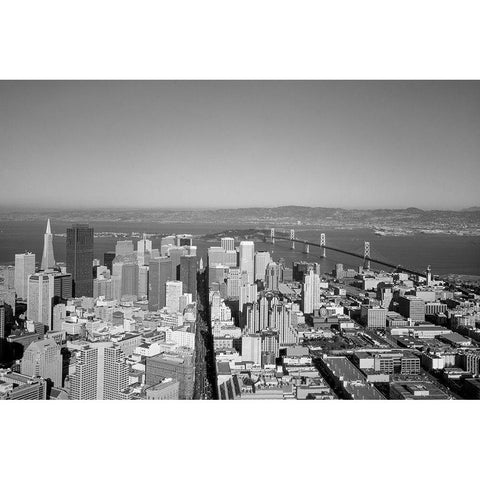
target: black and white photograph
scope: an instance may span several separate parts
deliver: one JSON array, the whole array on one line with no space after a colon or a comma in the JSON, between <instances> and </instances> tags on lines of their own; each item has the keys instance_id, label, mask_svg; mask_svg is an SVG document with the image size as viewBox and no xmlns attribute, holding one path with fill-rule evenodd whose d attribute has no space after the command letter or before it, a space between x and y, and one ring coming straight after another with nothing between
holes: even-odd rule
<instances>
[{"instance_id":1,"label":"black and white photograph","mask_svg":"<svg viewBox=\"0 0 480 480\"><path fill-rule=\"evenodd\" d=\"M480 203L478 193L480 138L480 81L320 81L0 81L2 172L11 179L0 191L2 201L0 243L2 285L0 398L51 400L441 400L480 399Z\"/></svg>"},{"instance_id":2,"label":"black and white photograph","mask_svg":"<svg viewBox=\"0 0 480 480\"><path fill-rule=\"evenodd\" d=\"M445 1L288 2L284 0L179 2L140 0L65 2L55 0L0 7L2 58L0 67L0 394L2 478L44 477L187 478L296 478L301 476L364 479L423 477L453 480L474 476L480 391L480 82L478 7L468 0L457 6Z\"/></svg>"}]
</instances>

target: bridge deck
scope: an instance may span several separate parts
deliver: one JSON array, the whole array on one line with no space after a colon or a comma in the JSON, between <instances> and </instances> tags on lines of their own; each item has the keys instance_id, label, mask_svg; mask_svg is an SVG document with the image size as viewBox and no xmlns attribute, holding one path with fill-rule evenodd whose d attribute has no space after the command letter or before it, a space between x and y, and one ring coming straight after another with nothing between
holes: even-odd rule
<instances>
[{"instance_id":1,"label":"bridge deck","mask_svg":"<svg viewBox=\"0 0 480 480\"><path fill-rule=\"evenodd\" d=\"M326 249L327 250L335 251L344 254L352 256L359 258L363 260L365 257L357 253L325 245L321 245L317 243L307 241L295 238L296 239L291 239L288 237L282 237L274 236L272 237L268 237L277 240L293 241L294 242ZM396 265L371 257L367 257L370 261L374 263L392 268L414 275L425 277L425 273L416 271L403 267L400 265Z\"/></svg>"}]
</instances>

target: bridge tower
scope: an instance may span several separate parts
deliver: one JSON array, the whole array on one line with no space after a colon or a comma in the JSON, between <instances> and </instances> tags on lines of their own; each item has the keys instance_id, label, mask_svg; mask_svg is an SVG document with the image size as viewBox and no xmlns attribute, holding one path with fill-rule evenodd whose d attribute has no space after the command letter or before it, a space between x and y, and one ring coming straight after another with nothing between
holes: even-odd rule
<instances>
[{"instance_id":1,"label":"bridge tower","mask_svg":"<svg viewBox=\"0 0 480 480\"><path fill-rule=\"evenodd\" d=\"M276 229L272 228L271 227L270 231L271 242L274 246L275 242L275 230Z\"/></svg>"},{"instance_id":2,"label":"bridge tower","mask_svg":"<svg viewBox=\"0 0 480 480\"><path fill-rule=\"evenodd\" d=\"M294 250L295 250L295 231L296 230L292 229L290 231L291 249Z\"/></svg>"},{"instance_id":3,"label":"bridge tower","mask_svg":"<svg viewBox=\"0 0 480 480\"><path fill-rule=\"evenodd\" d=\"M322 259L326 257L326 251L325 247L326 243L326 238L325 233L321 233L320 237L321 253L320 255Z\"/></svg>"},{"instance_id":4,"label":"bridge tower","mask_svg":"<svg viewBox=\"0 0 480 480\"><path fill-rule=\"evenodd\" d=\"M365 241L364 244L364 268L367 268L365 269L370 270L370 242Z\"/></svg>"}]
</instances>

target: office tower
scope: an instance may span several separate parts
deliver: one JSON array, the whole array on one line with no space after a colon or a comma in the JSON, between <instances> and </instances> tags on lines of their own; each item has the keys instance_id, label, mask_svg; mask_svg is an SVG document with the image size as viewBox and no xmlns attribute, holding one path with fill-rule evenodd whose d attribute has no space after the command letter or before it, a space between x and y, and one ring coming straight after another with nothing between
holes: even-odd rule
<instances>
[{"instance_id":1,"label":"office tower","mask_svg":"<svg viewBox=\"0 0 480 480\"><path fill-rule=\"evenodd\" d=\"M125 361L125 355L122 350L118 345L113 345L105 348L103 352L103 361L104 365L103 380L104 384L103 389L103 395L102 399L107 400L117 400L121 399L120 393L128 387L128 373L129 369L128 365Z\"/></svg>"},{"instance_id":2,"label":"office tower","mask_svg":"<svg viewBox=\"0 0 480 480\"><path fill-rule=\"evenodd\" d=\"M124 296L138 297L139 273L139 268L137 263L131 262L126 262L122 264L121 275L121 291L120 298Z\"/></svg>"},{"instance_id":3,"label":"office tower","mask_svg":"<svg viewBox=\"0 0 480 480\"><path fill-rule=\"evenodd\" d=\"M97 399L97 380L98 358L98 352L96 348L92 348L88 345L84 345L79 350L74 352L75 358L75 371L70 377L70 398L74 400L93 400Z\"/></svg>"},{"instance_id":4,"label":"office tower","mask_svg":"<svg viewBox=\"0 0 480 480\"><path fill-rule=\"evenodd\" d=\"M132 240L126 240L122 241L117 241L115 248L115 252L116 256L123 256L130 255L134 253L134 245Z\"/></svg>"},{"instance_id":5,"label":"office tower","mask_svg":"<svg viewBox=\"0 0 480 480\"><path fill-rule=\"evenodd\" d=\"M45 325L48 329L52 329L51 321L52 319L52 311L54 292L54 276L42 273L29 275L28 283L27 306L27 316L28 320Z\"/></svg>"},{"instance_id":6,"label":"office tower","mask_svg":"<svg viewBox=\"0 0 480 480\"><path fill-rule=\"evenodd\" d=\"M265 279L265 274L267 266L272 260L269 252L265 251L255 252L255 280L260 280L263 282Z\"/></svg>"},{"instance_id":7,"label":"office tower","mask_svg":"<svg viewBox=\"0 0 480 480\"><path fill-rule=\"evenodd\" d=\"M139 265L144 265L148 264L149 257L151 253L152 249L152 241L147 239L145 232L142 239L137 242L137 256Z\"/></svg>"},{"instance_id":8,"label":"office tower","mask_svg":"<svg viewBox=\"0 0 480 480\"><path fill-rule=\"evenodd\" d=\"M25 350L21 362L21 374L34 377L39 376L47 380L51 380L54 386L58 387L62 387L62 371L63 361L61 353L61 347L51 338L44 339L32 342Z\"/></svg>"},{"instance_id":9,"label":"office tower","mask_svg":"<svg viewBox=\"0 0 480 480\"><path fill-rule=\"evenodd\" d=\"M166 378L173 378L179 382L179 399L192 399L194 391L195 365L193 352L189 351L183 351L176 353L164 353L151 357L147 357L146 362L146 384L151 385L155 385L162 382Z\"/></svg>"},{"instance_id":10,"label":"office tower","mask_svg":"<svg viewBox=\"0 0 480 480\"><path fill-rule=\"evenodd\" d=\"M156 311L166 306L166 282L172 280L172 273L171 260L165 256L151 259L149 267L149 311Z\"/></svg>"},{"instance_id":11,"label":"office tower","mask_svg":"<svg viewBox=\"0 0 480 480\"><path fill-rule=\"evenodd\" d=\"M186 247L175 246L168 249L167 254L170 259L172 263L172 280L179 280L180 269L181 257L187 254Z\"/></svg>"},{"instance_id":12,"label":"office tower","mask_svg":"<svg viewBox=\"0 0 480 480\"><path fill-rule=\"evenodd\" d=\"M420 323L425 321L425 311L426 309L424 300L418 297L411 295L404 295L399 297L398 301L399 307L399 313L403 316L410 319L415 322L420 322Z\"/></svg>"},{"instance_id":13,"label":"office tower","mask_svg":"<svg viewBox=\"0 0 480 480\"><path fill-rule=\"evenodd\" d=\"M142 298L146 298L148 295L148 279L149 267L146 265L141 265L140 267L139 265L138 278L138 297L142 299Z\"/></svg>"},{"instance_id":14,"label":"office tower","mask_svg":"<svg viewBox=\"0 0 480 480\"><path fill-rule=\"evenodd\" d=\"M35 254L29 252L22 254L15 254L15 280L14 285L16 293L18 298L25 299L27 298L28 280L28 276L35 273Z\"/></svg>"},{"instance_id":15,"label":"office tower","mask_svg":"<svg viewBox=\"0 0 480 480\"><path fill-rule=\"evenodd\" d=\"M183 293L182 289L183 285L181 281L172 280L166 282L166 306L169 312L173 313L179 311L179 300Z\"/></svg>"},{"instance_id":16,"label":"office tower","mask_svg":"<svg viewBox=\"0 0 480 480\"><path fill-rule=\"evenodd\" d=\"M113 269L112 264L114 259L116 255L115 252L109 251L111 252L105 252L104 255L104 265L112 272Z\"/></svg>"},{"instance_id":17,"label":"office tower","mask_svg":"<svg viewBox=\"0 0 480 480\"><path fill-rule=\"evenodd\" d=\"M245 284L240 286L239 303L239 312L242 312L245 304L249 303L253 303L257 301L257 284Z\"/></svg>"},{"instance_id":18,"label":"office tower","mask_svg":"<svg viewBox=\"0 0 480 480\"><path fill-rule=\"evenodd\" d=\"M82 344L72 354L75 358L74 365L75 371L70 377L70 398L77 400L113 400L124 399L120 392L128 386L128 366L125 361L125 355L120 347L109 342L97 342L99 343Z\"/></svg>"},{"instance_id":19,"label":"office tower","mask_svg":"<svg viewBox=\"0 0 480 480\"><path fill-rule=\"evenodd\" d=\"M214 283L218 283L220 285L224 284L228 276L229 269L230 268L224 265L218 264L208 268L208 284L211 288Z\"/></svg>"},{"instance_id":20,"label":"office tower","mask_svg":"<svg viewBox=\"0 0 480 480\"><path fill-rule=\"evenodd\" d=\"M55 262L53 248L53 236L51 232L50 219L48 219L47 224L46 231L44 235L44 243L42 259L41 264L41 270L45 271L50 270L55 268Z\"/></svg>"},{"instance_id":21,"label":"office tower","mask_svg":"<svg viewBox=\"0 0 480 480\"><path fill-rule=\"evenodd\" d=\"M98 278L93 281L93 298L103 297L107 300L113 300L113 282L112 278Z\"/></svg>"},{"instance_id":22,"label":"office tower","mask_svg":"<svg viewBox=\"0 0 480 480\"><path fill-rule=\"evenodd\" d=\"M5 339L6 335L6 323L5 306L3 301L0 301L0 340Z\"/></svg>"},{"instance_id":23,"label":"office tower","mask_svg":"<svg viewBox=\"0 0 480 480\"><path fill-rule=\"evenodd\" d=\"M192 246L193 242L193 236L190 234L179 234L175 236L176 240L176 245L179 246Z\"/></svg>"},{"instance_id":24,"label":"office tower","mask_svg":"<svg viewBox=\"0 0 480 480\"><path fill-rule=\"evenodd\" d=\"M187 255L180 258L180 280L183 285L183 292L191 294L194 302L197 298L197 279L198 261L198 257L191 255Z\"/></svg>"},{"instance_id":25,"label":"office tower","mask_svg":"<svg viewBox=\"0 0 480 480\"><path fill-rule=\"evenodd\" d=\"M282 274L282 280L280 280L284 283L289 283L293 282L293 272L292 268L288 267L283 267Z\"/></svg>"},{"instance_id":26,"label":"office tower","mask_svg":"<svg viewBox=\"0 0 480 480\"><path fill-rule=\"evenodd\" d=\"M230 237L225 237L221 238L221 248L222 248L227 251L234 251L235 249L235 244L234 246L235 241L234 238Z\"/></svg>"},{"instance_id":27,"label":"office tower","mask_svg":"<svg viewBox=\"0 0 480 480\"><path fill-rule=\"evenodd\" d=\"M320 306L320 279L319 275L310 270L304 278L304 283L302 293L303 308L303 312L307 314L312 314L314 310L318 309Z\"/></svg>"},{"instance_id":28,"label":"office tower","mask_svg":"<svg viewBox=\"0 0 480 480\"><path fill-rule=\"evenodd\" d=\"M63 301L67 300L72 297L72 282L73 282L71 274L64 274L55 272L53 273L54 291L53 290L54 297L54 303L58 303L59 301Z\"/></svg>"},{"instance_id":29,"label":"office tower","mask_svg":"<svg viewBox=\"0 0 480 480\"><path fill-rule=\"evenodd\" d=\"M80 297L84 296L89 297L93 297L93 256L94 234L93 228L91 228L86 224L75 224L71 227L67 228L66 255L67 272L72 274L73 282L73 296Z\"/></svg>"},{"instance_id":30,"label":"office tower","mask_svg":"<svg viewBox=\"0 0 480 480\"><path fill-rule=\"evenodd\" d=\"M239 256L240 259L239 264L241 272L247 272L248 283L253 283L255 279L254 276L254 241L240 241Z\"/></svg>"},{"instance_id":31,"label":"office tower","mask_svg":"<svg viewBox=\"0 0 480 480\"><path fill-rule=\"evenodd\" d=\"M241 279L241 274L239 268L230 268L228 273L226 282L227 286L226 295L229 298L238 298L240 293Z\"/></svg>"},{"instance_id":32,"label":"office tower","mask_svg":"<svg viewBox=\"0 0 480 480\"><path fill-rule=\"evenodd\" d=\"M262 340L261 335L257 334L250 334L242 336L242 361L248 361L252 362L257 365L261 365Z\"/></svg>"},{"instance_id":33,"label":"office tower","mask_svg":"<svg viewBox=\"0 0 480 480\"><path fill-rule=\"evenodd\" d=\"M244 305L243 311L239 320L239 327L243 329L243 327L248 334L254 334L260 330L260 320L258 304L257 302L253 303L249 303Z\"/></svg>"},{"instance_id":34,"label":"office tower","mask_svg":"<svg viewBox=\"0 0 480 480\"><path fill-rule=\"evenodd\" d=\"M225 254L226 252L224 248L216 246L213 246L208 248L207 256L208 260L208 265L209 267L213 267L217 265L224 265L225 263Z\"/></svg>"},{"instance_id":35,"label":"office tower","mask_svg":"<svg viewBox=\"0 0 480 480\"><path fill-rule=\"evenodd\" d=\"M281 266L274 262L270 262L266 268L265 285L266 289L274 291L279 291L279 284L281 280L282 271Z\"/></svg>"},{"instance_id":36,"label":"office tower","mask_svg":"<svg viewBox=\"0 0 480 480\"><path fill-rule=\"evenodd\" d=\"M279 342L281 346L288 345L295 345L297 342L298 333L294 327L294 320L296 323L296 319L295 312L297 311L292 311L291 306L287 306L283 304L277 306L273 308L272 314L275 318L276 328L279 333Z\"/></svg>"}]
</instances>

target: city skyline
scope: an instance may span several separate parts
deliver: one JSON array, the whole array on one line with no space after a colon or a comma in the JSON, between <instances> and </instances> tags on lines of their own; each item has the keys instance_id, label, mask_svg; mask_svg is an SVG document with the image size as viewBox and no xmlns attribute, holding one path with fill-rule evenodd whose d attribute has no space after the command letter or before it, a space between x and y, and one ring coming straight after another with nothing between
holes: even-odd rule
<instances>
[{"instance_id":1,"label":"city skyline","mask_svg":"<svg viewBox=\"0 0 480 480\"><path fill-rule=\"evenodd\" d=\"M1 81L0 86L0 141L2 145L2 167L7 176L22 178L22 189L17 189L14 182L8 182L0 194L0 200L5 207L50 207L58 205L58 195L66 208L129 208L209 209L213 207L240 208L296 205L367 209L381 208L462 209L479 205L475 182L480 172L478 157L480 150L480 83L475 81L134 81L65 81L21 82ZM73 180L82 184L84 196L72 195L71 184ZM112 195L113 191L122 191L122 198ZM50 190L41 185L55 185Z\"/></svg>"}]
</instances>

